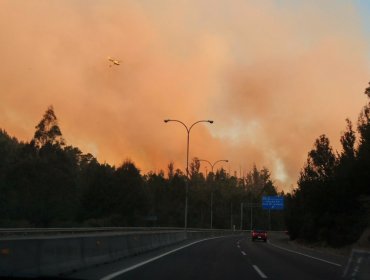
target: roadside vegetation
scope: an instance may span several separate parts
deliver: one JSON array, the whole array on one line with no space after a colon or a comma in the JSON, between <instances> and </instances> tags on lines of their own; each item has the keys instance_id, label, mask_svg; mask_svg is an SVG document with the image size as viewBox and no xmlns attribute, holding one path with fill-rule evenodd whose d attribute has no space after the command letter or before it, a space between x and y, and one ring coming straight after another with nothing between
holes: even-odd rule
<instances>
[{"instance_id":1,"label":"roadside vegetation","mask_svg":"<svg viewBox=\"0 0 370 280\"><path fill-rule=\"evenodd\" d=\"M300 239L307 242L317 242L331 246L337 247L353 243L358 239L365 228L370 225L370 101L360 112L356 126L357 134L350 119L346 119L346 128L340 139L342 147L341 152L334 152L327 135L321 135L315 140L313 148L308 154L307 162L302 169L297 183L298 187L290 194L286 194L286 223L291 239ZM364 92L370 99L370 85Z\"/></svg>"},{"instance_id":2,"label":"roadside vegetation","mask_svg":"<svg viewBox=\"0 0 370 280\"><path fill-rule=\"evenodd\" d=\"M186 175L170 161L167 170L143 174L133 161L128 159L118 166L112 166L106 163L99 163L93 155L82 153L79 148L67 145L60 128L53 107L49 106L36 128L33 139L29 142L22 142L0 129L0 227L53 227L76 226L145 226L184 227L184 218ZM189 195L188 228L210 228L211 204L211 195L213 191L213 228L257 229L288 230L290 238L337 247L348 245L356 241L366 227L370 226L370 101L361 111L354 129L353 123L348 119L340 140L342 147L340 152L334 151L327 136L322 134L316 139L298 179L297 186L290 194L279 193L271 178L270 171L266 168L258 169L255 165L243 179L228 173L222 168L207 174L200 172L200 162L196 158L191 162L189 170ZM285 211L267 211L258 206L263 195L285 195ZM370 85L364 92L370 99Z\"/></svg>"},{"instance_id":3,"label":"roadside vegetation","mask_svg":"<svg viewBox=\"0 0 370 280\"><path fill-rule=\"evenodd\" d=\"M36 128L33 139L29 142L20 142L14 137L9 136L6 131L0 129L0 227L52 227L75 226L151 226L184 227L184 214L186 175L170 161L167 171L151 172L143 175L132 160L126 160L118 167L98 162L94 155L82 153L79 148L67 145L60 128L53 107L49 106ZM242 229L249 229L251 225L250 211L253 210L253 223L255 227L263 228L284 229L283 212L275 212L270 215L260 208L249 209L247 203L259 203L263 195L277 195L277 190L270 177L270 171L266 168L259 169L255 166L247 175L245 180L229 174L222 168L213 173L204 174L200 171L200 161L194 158L190 165L188 226L195 228L210 228L211 194L213 190L213 228L241 228L241 203L244 203L243 212L244 216Z\"/></svg>"}]
</instances>

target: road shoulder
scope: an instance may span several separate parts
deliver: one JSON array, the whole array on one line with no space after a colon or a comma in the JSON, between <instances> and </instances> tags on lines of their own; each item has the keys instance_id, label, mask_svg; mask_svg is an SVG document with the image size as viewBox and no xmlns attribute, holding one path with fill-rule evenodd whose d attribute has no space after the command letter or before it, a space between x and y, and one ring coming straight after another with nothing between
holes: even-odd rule
<instances>
[{"instance_id":1,"label":"road shoulder","mask_svg":"<svg viewBox=\"0 0 370 280\"><path fill-rule=\"evenodd\" d=\"M270 233L269 238L269 242L271 245L275 245L284 249L296 252L300 254L306 255L310 256L314 258L325 260L332 263L338 264L344 267L349 257L350 250L348 253L343 253L339 254L337 250L330 250L330 248L309 247L294 241L290 241L288 236L284 233Z\"/></svg>"}]
</instances>

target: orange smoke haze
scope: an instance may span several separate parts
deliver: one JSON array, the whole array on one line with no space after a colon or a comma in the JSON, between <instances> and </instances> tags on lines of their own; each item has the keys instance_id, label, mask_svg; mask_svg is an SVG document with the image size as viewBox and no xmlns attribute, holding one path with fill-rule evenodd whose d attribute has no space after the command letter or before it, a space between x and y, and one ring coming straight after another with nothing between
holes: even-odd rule
<instances>
[{"instance_id":1,"label":"orange smoke haze","mask_svg":"<svg viewBox=\"0 0 370 280\"><path fill-rule=\"evenodd\" d=\"M49 105L53 105L67 143L92 153L102 162L118 165L127 158L131 158L143 172L163 170L172 159L176 167L185 170L186 134L184 127L176 123L164 123L163 119L170 118L181 120L188 124L201 119L213 119L215 124L197 124L191 131L190 156L209 160L228 159L229 163L222 166L232 172L248 171L255 164L269 168L275 181L282 189L289 190L296 180L315 139L324 133L328 135L335 149L340 149L339 138L347 117L356 122L359 111L367 99L363 93L370 76L368 53L369 41L361 31L357 13L349 1L305 1L299 5L294 1L228 1L224 0L192 1L113 1L8 1L0 0L0 127L19 139L27 141L33 137L34 128ZM107 60L110 56L122 61L118 67Z\"/></svg>"}]
</instances>

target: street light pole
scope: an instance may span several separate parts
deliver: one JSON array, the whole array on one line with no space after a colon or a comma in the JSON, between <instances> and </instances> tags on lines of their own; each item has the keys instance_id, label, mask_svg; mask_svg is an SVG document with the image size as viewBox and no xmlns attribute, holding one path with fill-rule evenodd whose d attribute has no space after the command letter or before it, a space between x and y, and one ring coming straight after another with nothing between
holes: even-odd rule
<instances>
[{"instance_id":1,"label":"street light pole","mask_svg":"<svg viewBox=\"0 0 370 280\"><path fill-rule=\"evenodd\" d=\"M187 225L188 207L188 199L189 179L189 171L188 167L189 163L189 154L190 136L190 132L194 125L195 125L202 122L207 122L211 124L213 123L213 120L200 120L196 122L195 122L189 127L184 123L181 121L173 119L168 119L164 120L165 123L172 122L177 122L183 125L185 128L187 132L187 147L186 166L186 190L185 201L184 226L185 230L187 229Z\"/></svg>"},{"instance_id":2,"label":"street light pole","mask_svg":"<svg viewBox=\"0 0 370 280\"><path fill-rule=\"evenodd\" d=\"M216 161L212 164L210 161L202 159L198 159L199 161L203 161L208 163L211 167L211 171L214 177L214 172L213 169L216 164L220 162L228 162L228 160L220 160ZM211 189L211 229L213 229L213 184L212 184ZM215 178L213 178L212 182L213 183L214 179Z\"/></svg>"}]
</instances>

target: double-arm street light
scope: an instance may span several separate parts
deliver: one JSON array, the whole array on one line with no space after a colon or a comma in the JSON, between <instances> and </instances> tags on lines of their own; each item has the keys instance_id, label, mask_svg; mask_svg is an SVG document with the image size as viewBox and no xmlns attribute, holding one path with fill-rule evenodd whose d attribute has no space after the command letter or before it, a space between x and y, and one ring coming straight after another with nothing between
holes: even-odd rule
<instances>
[{"instance_id":1,"label":"double-arm street light","mask_svg":"<svg viewBox=\"0 0 370 280\"><path fill-rule=\"evenodd\" d=\"M188 199L189 179L189 171L188 167L189 163L189 151L190 133L191 129L197 124L202 122L206 122L211 124L214 122L211 120L200 120L194 123L189 127L184 123L182 121L171 119L167 119L163 121L166 123L171 122L177 122L183 125L185 128L187 132L187 147L186 166L186 178L187 176L186 183L186 188L185 203L185 207L184 228L187 229L187 224L188 206Z\"/></svg>"},{"instance_id":2,"label":"double-arm street light","mask_svg":"<svg viewBox=\"0 0 370 280\"><path fill-rule=\"evenodd\" d=\"M208 163L211 166L212 176L214 176L214 173L213 169L216 164L220 162L228 162L228 160L218 160L216 161L212 164L210 161L202 159L198 159L199 161L203 161ZM210 219L211 226L211 230L213 227L213 183L211 186L211 221ZM212 179L212 184L214 180L214 177Z\"/></svg>"}]
</instances>

